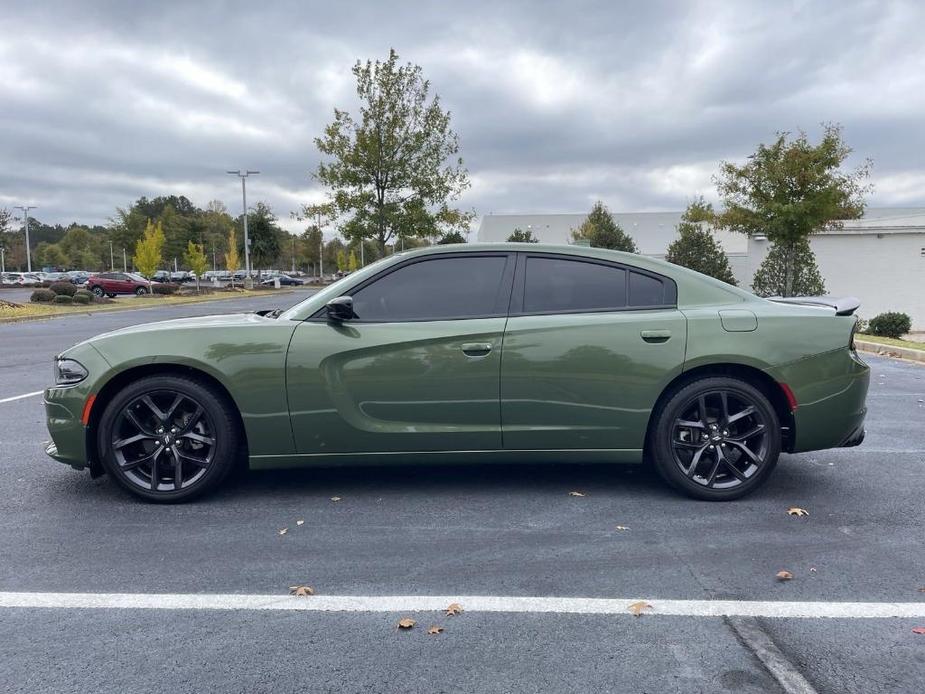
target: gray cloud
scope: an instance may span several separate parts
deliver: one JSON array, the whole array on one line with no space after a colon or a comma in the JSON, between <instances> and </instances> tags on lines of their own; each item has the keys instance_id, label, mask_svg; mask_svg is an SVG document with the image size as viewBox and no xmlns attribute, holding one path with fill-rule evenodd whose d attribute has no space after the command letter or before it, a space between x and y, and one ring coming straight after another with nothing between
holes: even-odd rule
<instances>
[{"instance_id":1,"label":"gray cloud","mask_svg":"<svg viewBox=\"0 0 925 694\"><path fill-rule=\"evenodd\" d=\"M238 209L236 182L222 172L245 166L263 171L250 187L252 199L265 199L283 219L302 202L321 195L308 175L319 159L312 142L337 107L355 104L350 69L356 59L384 57L393 45L405 59L419 63L450 110L474 184L460 203L479 212L581 211L598 197L620 210L679 209L693 194L714 192L709 179L721 159L741 159L778 130L817 130L819 121L840 121L857 159L874 159L874 205L925 205L925 174L920 161L925 142L920 116L925 106L925 53L919 35L925 12L917 2L645 2L304 3L62 2L0 3L0 159L0 205L35 203L40 220L101 222L140 195L183 193L201 205L215 197Z\"/></svg>"}]
</instances>

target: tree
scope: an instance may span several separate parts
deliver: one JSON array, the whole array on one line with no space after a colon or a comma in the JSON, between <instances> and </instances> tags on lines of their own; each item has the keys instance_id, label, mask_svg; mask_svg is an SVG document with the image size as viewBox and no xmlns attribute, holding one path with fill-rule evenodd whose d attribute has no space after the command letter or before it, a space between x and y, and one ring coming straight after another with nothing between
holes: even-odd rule
<instances>
[{"instance_id":1,"label":"tree","mask_svg":"<svg viewBox=\"0 0 925 694\"><path fill-rule=\"evenodd\" d=\"M716 225L752 235L763 234L773 243L774 264L778 267L765 273L769 278L782 269L781 296L793 296L798 286L798 278L813 270L804 270L800 263L814 262L812 251L807 241L809 236L825 228L841 228L841 220L861 217L865 204L864 197L872 188L866 183L872 163L868 160L849 173L840 168L852 150L843 142L841 126L824 123L822 139L814 146L802 130L795 138L786 132L780 133L771 145L760 144L744 165L723 162L715 179L725 210L716 216Z\"/></svg>"},{"instance_id":2,"label":"tree","mask_svg":"<svg viewBox=\"0 0 925 694\"><path fill-rule=\"evenodd\" d=\"M622 229L602 202L598 200L593 207L587 218L578 229L571 232L573 240L587 240L592 247L602 248L634 253L639 253L636 245L632 238Z\"/></svg>"},{"instance_id":3,"label":"tree","mask_svg":"<svg viewBox=\"0 0 925 694\"><path fill-rule=\"evenodd\" d=\"M757 270L751 287L758 296L819 296L825 294L824 282L807 238L803 238L789 245L773 244L770 251Z\"/></svg>"},{"instance_id":4,"label":"tree","mask_svg":"<svg viewBox=\"0 0 925 694\"><path fill-rule=\"evenodd\" d=\"M162 261L162 253L165 240L161 222L155 224L149 220L142 238L137 241L133 262L143 276L149 280L149 289L151 278L157 270Z\"/></svg>"},{"instance_id":5,"label":"tree","mask_svg":"<svg viewBox=\"0 0 925 694\"><path fill-rule=\"evenodd\" d=\"M201 288L201 279L205 272L208 266L208 261L202 245L189 240L186 252L184 256L184 260L187 265L196 275L197 293L199 293Z\"/></svg>"},{"instance_id":6,"label":"tree","mask_svg":"<svg viewBox=\"0 0 925 694\"><path fill-rule=\"evenodd\" d=\"M355 272L358 268L358 261L356 255L355 250L351 249L349 254L348 261L348 266L347 268L350 273Z\"/></svg>"},{"instance_id":7,"label":"tree","mask_svg":"<svg viewBox=\"0 0 925 694\"><path fill-rule=\"evenodd\" d=\"M712 205L705 202L701 196L690 203L685 211L677 228L680 236L669 245L666 255L667 261L705 274L732 285L737 284L724 251L716 241L711 230L705 226L714 216Z\"/></svg>"},{"instance_id":8,"label":"tree","mask_svg":"<svg viewBox=\"0 0 925 694\"><path fill-rule=\"evenodd\" d=\"M438 245L456 244L461 243L466 243L467 241L466 237L458 231L451 231L438 240Z\"/></svg>"},{"instance_id":9,"label":"tree","mask_svg":"<svg viewBox=\"0 0 925 694\"><path fill-rule=\"evenodd\" d=\"M68 259L58 244L53 244L43 241L38 243L33 253L35 264L41 267L64 268L68 267Z\"/></svg>"},{"instance_id":10,"label":"tree","mask_svg":"<svg viewBox=\"0 0 925 694\"><path fill-rule=\"evenodd\" d=\"M438 95L430 96L430 83L423 78L421 67L411 64L399 65L397 53L392 49L386 62L356 62L352 70L361 107L356 119L347 112L335 108L334 119L315 142L320 152L330 159L319 164L315 176L329 191L338 213L348 216L340 231L348 240L375 239L383 256L387 242L398 236L438 236L446 225L455 226L468 215L448 206L469 186L468 174L458 153L458 136L450 129L450 112L444 111Z\"/></svg>"},{"instance_id":11,"label":"tree","mask_svg":"<svg viewBox=\"0 0 925 694\"><path fill-rule=\"evenodd\" d=\"M511 235L507 239L508 242L535 243L539 243L539 240L534 237L532 232L530 229L525 231L519 228L515 228Z\"/></svg>"},{"instance_id":12,"label":"tree","mask_svg":"<svg viewBox=\"0 0 925 694\"><path fill-rule=\"evenodd\" d=\"M336 261L337 268L338 272L342 272L346 271L348 262L346 253L345 249L342 247L337 250Z\"/></svg>"},{"instance_id":13,"label":"tree","mask_svg":"<svg viewBox=\"0 0 925 694\"><path fill-rule=\"evenodd\" d=\"M285 233L277 224L277 218L268 205L263 202L258 202L252 211L248 213L248 234L251 246L250 251L252 269L255 265L259 270L266 269L278 260L282 248L281 239ZM239 246L239 252L243 254L243 231L242 232L242 240ZM243 215L239 220L239 225L243 228Z\"/></svg>"},{"instance_id":14,"label":"tree","mask_svg":"<svg viewBox=\"0 0 925 694\"><path fill-rule=\"evenodd\" d=\"M225 255L225 263L226 269L231 275L231 287L234 288L234 274L238 269L240 263L234 228L230 228L228 232Z\"/></svg>"}]
</instances>

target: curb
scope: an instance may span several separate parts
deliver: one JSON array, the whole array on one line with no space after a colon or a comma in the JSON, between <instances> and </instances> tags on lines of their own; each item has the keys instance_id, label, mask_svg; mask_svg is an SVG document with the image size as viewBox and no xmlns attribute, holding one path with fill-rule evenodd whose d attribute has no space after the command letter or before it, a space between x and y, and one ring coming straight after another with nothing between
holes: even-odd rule
<instances>
[{"instance_id":1,"label":"curb","mask_svg":"<svg viewBox=\"0 0 925 694\"><path fill-rule=\"evenodd\" d=\"M168 303L163 306L145 306L141 307L125 306L119 306L102 308L91 311L76 311L65 313L15 317L0 317L0 325L24 322L30 322L44 320L51 320L69 317L81 316L91 316L101 313L109 313L131 311L143 311L163 308L167 306L175 306L196 305L206 303L213 303L242 298L253 298L254 294L248 297L232 296L174 303ZM292 289L274 290L275 295L295 293Z\"/></svg>"},{"instance_id":2,"label":"curb","mask_svg":"<svg viewBox=\"0 0 925 694\"><path fill-rule=\"evenodd\" d=\"M910 361L925 363L925 350L921 350L873 342L869 342L861 340L856 337L855 342L856 347L863 351L883 356L894 358L899 358Z\"/></svg>"}]
</instances>

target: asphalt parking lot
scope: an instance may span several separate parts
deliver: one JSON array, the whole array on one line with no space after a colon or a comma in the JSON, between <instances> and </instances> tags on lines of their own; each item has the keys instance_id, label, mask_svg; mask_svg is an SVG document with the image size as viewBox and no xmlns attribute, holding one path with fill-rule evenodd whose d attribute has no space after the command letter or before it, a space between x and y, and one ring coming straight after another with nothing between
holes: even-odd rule
<instances>
[{"instance_id":1,"label":"asphalt parking lot","mask_svg":"<svg viewBox=\"0 0 925 694\"><path fill-rule=\"evenodd\" d=\"M36 592L52 607L0 607L0 683L9 692L257 692L318 691L627 692L919 692L925 679L925 636L912 633L925 619L890 617L881 603L925 603L925 469L925 367L867 356L872 372L867 439L861 447L783 457L770 483L752 497L728 504L699 503L674 495L645 467L559 466L452 467L312 470L253 473L206 500L172 508L134 502L104 478L94 480L46 458L39 445L46 437L40 396L8 400L46 387L54 354L77 341L121 326L171 317L284 306L303 295L285 295L0 325L0 593ZM363 596L379 607L333 611L182 608L180 599L156 609L75 607L66 597L73 593L128 593L138 595L285 596L293 584L309 584L323 596ZM835 604L849 604L843 617L724 617L659 613L660 600L817 602L822 615ZM537 598L511 611L468 610L454 617L437 610L382 609L382 596L447 596L485 596ZM586 615L555 607L551 598L608 598L647 601L653 608L638 619L624 610ZM395 625L405 615L418 620L415 629L400 632ZM788 516L791 505L808 509L809 517ZM795 576L785 583L774 578L782 568ZM438 636L425 633L431 624L445 627ZM786 690L770 672L790 682Z\"/></svg>"}]
</instances>

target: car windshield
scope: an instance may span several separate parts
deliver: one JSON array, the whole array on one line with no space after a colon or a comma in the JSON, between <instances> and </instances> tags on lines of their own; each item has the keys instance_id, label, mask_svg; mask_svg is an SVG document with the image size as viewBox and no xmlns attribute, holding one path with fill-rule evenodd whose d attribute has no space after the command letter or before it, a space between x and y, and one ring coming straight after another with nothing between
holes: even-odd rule
<instances>
[{"instance_id":1,"label":"car windshield","mask_svg":"<svg viewBox=\"0 0 925 694\"><path fill-rule=\"evenodd\" d=\"M135 273L126 273L129 278L136 281L143 282L148 282L147 278Z\"/></svg>"}]
</instances>

